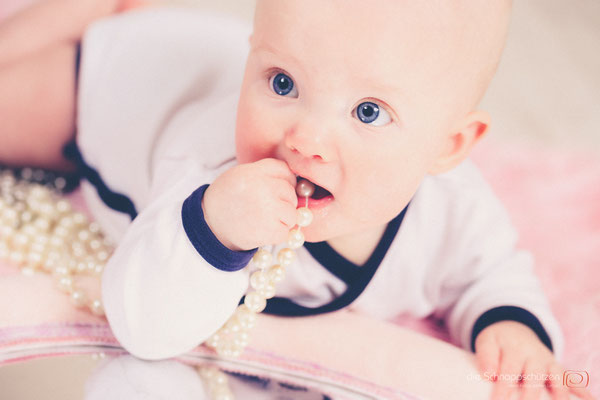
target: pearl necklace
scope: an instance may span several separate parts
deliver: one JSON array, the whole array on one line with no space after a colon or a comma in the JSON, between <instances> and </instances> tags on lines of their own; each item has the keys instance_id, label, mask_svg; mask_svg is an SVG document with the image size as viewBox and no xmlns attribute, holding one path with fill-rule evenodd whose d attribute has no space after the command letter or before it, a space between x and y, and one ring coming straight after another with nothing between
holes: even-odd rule
<instances>
[{"instance_id":1,"label":"pearl necklace","mask_svg":"<svg viewBox=\"0 0 600 400\"><path fill-rule=\"evenodd\" d=\"M112 253L113 247L103 236L97 223L89 221L84 214L74 211L68 201L60 197L57 192L39 184L18 180L11 171L5 170L0 175L0 260L8 261L19 266L24 274L31 275L37 271L47 273L53 276L57 288L69 296L73 305L79 308L86 308L95 315L105 315L100 298L91 298L81 286L77 284L77 277L85 275L95 277L99 280L106 262ZM64 178L57 178L56 183L59 188L64 184ZM22 176L26 176L31 169L23 169Z\"/></svg>"},{"instance_id":2,"label":"pearl necklace","mask_svg":"<svg viewBox=\"0 0 600 400\"><path fill-rule=\"evenodd\" d=\"M89 221L84 214L74 211L67 200L60 197L59 193L39 184L18 180L9 169L0 173L0 261L9 261L19 266L24 274L31 275L38 271L54 276L56 287L68 296L75 307L86 308L95 315L104 316L104 310L100 298L92 298L75 282L78 276L86 275L96 277L98 286L106 262L114 250L114 246L104 237L97 223ZM249 332L256 324L256 315L265 309L267 300L275 296L275 284L282 281L285 275L285 268L292 264L295 259L294 250L304 245L304 236L301 230L312 222L313 216L308 206L308 199L314 192L315 186L310 182L301 178L296 187L297 194L306 199L306 206L297 209L297 227L290 230L286 247L279 251L276 258L277 263L273 263L274 257L264 248L259 249L249 263L258 269L251 274L250 286L255 290L245 295L244 304L239 305L228 321L204 343L223 357L238 357L249 343ZM212 398L225 400L234 398L227 384L227 377L215 367L200 367L199 373L206 383ZM64 186L63 178L57 178L56 185L59 189ZM22 178L27 178L30 170L25 168Z\"/></svg>"},{"instance_id":3,"label":"pearl necklace","mask_svg":"<svg viewBox=\"0 0 600 400\"><path fill-rule=\"evenodd\" d=\"M312 222L313 216L308 206L308 198L314 193L315 187L310 181L302 179L298 182L296 189L297 194L306 199L306 206L297 209L297 227L290 230L287 242L288 247L281 249L275 258L270 252L263 248L259 249L252 258L251 264L258 269L250 275L250 286L255 290L245 295L244 303L238 306L233 315L222 327L205 342L208 347L214 349L219 355L227 357L238 357L248 344L249 338L248 331L252 329L256 322L256 315L265 309L267 300L275 296L275 284L283 280L285 273L285 268L292 264L295 259L294 250L301 247L304 243L304 236L300 228L308 226ZM273 263L274 258L278 263Z\"/></svg>"}]
</instances>

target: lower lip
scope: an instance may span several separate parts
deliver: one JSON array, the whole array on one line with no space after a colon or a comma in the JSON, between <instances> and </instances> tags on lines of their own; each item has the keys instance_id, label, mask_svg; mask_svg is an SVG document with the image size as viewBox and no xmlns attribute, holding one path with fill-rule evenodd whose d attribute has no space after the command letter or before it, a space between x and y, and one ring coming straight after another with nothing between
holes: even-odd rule
<instances>
[{"instance_id":1,"label":"lower lip","mask_svg":"<svg viewBox=\"0 0 600 400\"><path fill-rule=\"evenodd\" d=\"M332 194L321 199L316 199L308 198L308 205L307 204L306 197L298 197L298 208L308 206L308 208L314 210L319 209L325 207L334 200L334 196L333 198Z\"/></svg>"}]
</instances>

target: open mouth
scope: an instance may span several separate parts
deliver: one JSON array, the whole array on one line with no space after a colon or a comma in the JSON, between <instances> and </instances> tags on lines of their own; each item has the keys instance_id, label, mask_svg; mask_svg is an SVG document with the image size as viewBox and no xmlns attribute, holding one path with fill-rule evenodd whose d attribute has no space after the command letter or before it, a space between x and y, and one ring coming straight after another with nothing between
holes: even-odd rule
<instances>
[{"instance_id":1,"label":"open mouth","mask_svg":"<svg viewBox=\"0 0 600 400\"><path fill-rule=\"evenodd\" d=\"M331 196L332 197L334 196L326 189L303 177L299 176L297 176L297 183L301 180L305 180L312 183L313 184L315 188L314 192L310 197L311 199L318 200Z\"/></svg>"}]
</instances>

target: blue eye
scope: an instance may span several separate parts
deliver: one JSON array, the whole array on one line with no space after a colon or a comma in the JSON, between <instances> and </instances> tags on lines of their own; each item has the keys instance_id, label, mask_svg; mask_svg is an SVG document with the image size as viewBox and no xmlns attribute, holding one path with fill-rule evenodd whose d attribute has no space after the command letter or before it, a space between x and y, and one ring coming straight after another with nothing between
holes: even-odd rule
<instances>
[{"instance_id":1,"label":"blue eye","mask_svg":"<svg viewBox=\"0 0 600 400\"><path fill-rule=\"evenodd\" d=\"M271 80L270 85L274 92L282 96L286 96L291 93L293 95L288 97L297 97L298 95L293 81L290 77L283 73L279 73L272 77Z\"/></svg>"},{"instance_id":2,"label":"blue eye","mask_svg":"<svg viewBox=\"0 0 600 400\"><path fill-rule=\"evenodd\" d=\"M383 108L373 102L363 102L357 107L356 112L357 116L361 122L375 126L382 126L387 124L391 122L391 118L388 112Z\"/></svg>"}]
</instances>

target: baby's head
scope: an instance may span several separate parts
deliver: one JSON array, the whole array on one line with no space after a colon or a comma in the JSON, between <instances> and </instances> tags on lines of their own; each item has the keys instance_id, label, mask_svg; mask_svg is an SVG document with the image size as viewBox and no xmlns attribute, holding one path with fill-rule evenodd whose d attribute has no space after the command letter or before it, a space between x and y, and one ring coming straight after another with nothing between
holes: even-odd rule
<instances>
[{"instance_id":1,"label":"baby's head","mask_svg":"<svg viewBox=\"0 0 600 400\"><path fill-rule=\"evenodd\" d=\"M312 208L316 221L304 230L308 242L320 241L380 228L396 216L408 203L425 175L444 172L458 165L488 128L489 118L485 112L475 110L495 71L504 44L511 0L447 0L425 1L391 0L364 1L350 0L258 0L249 54L238 109L236 135L237 158L241 164L267 158L274 158L286 161L292 171L327 189L333 195Z\"/></svg>"}]
</instances>

